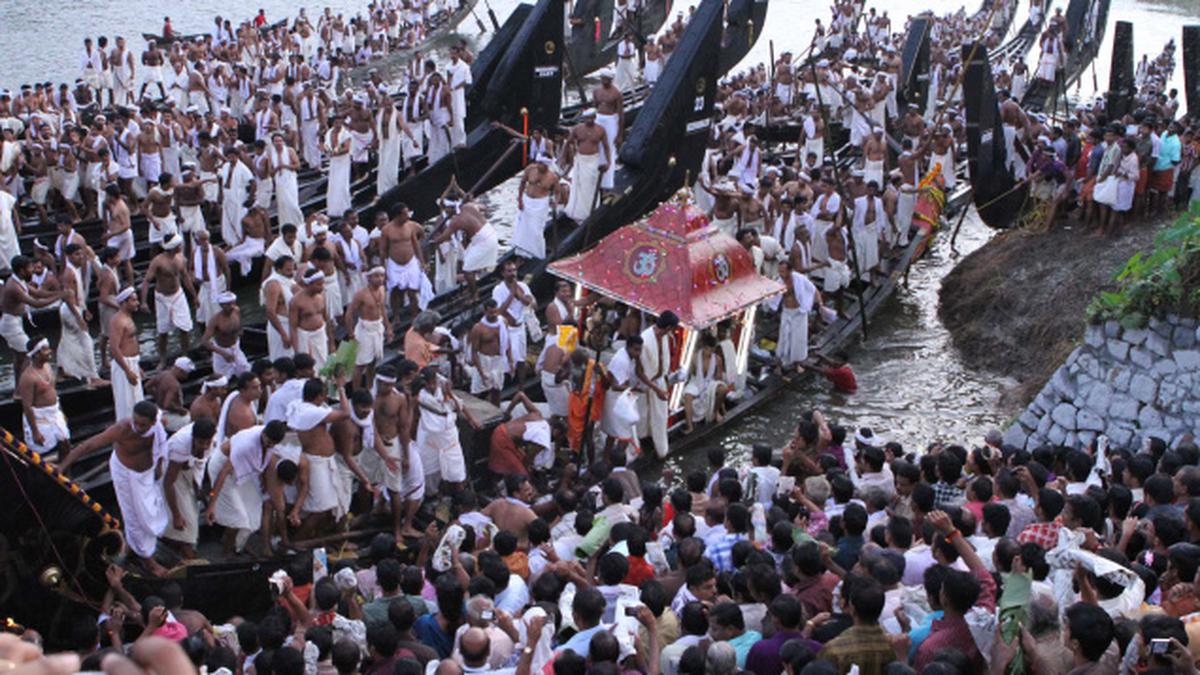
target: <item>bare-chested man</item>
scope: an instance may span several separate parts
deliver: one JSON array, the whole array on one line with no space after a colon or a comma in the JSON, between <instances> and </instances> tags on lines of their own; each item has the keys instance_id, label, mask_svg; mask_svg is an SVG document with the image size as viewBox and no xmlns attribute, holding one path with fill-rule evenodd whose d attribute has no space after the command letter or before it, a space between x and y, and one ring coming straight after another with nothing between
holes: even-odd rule
<instances>
[{"instance_id":1,"label":"bare-chested man","mask_svg":"<svg viewBox=\"0 0 1200 675\"><path fill-rule=\"evenodd\" d=\"M109 333L111 360L113 368L111 379L115 418L121 419L132 414L134 405L144 398L142 376L139 359L140 351L137 336L137 328L133 319L133 314L139 307L138 297L133 287L127 287L114 297L119 307L109 322Z\"/></svg>"},{"instance_id":2,"label":"bare-chested man","mask_svg":"<svg viewBox=\"0 0 1200 675\"><path fill-rule=\"evenodd\" d=\"M168 354L167 349L169 337L173 329L178 331L181 352L186 354L190 347L190 333L194 325L188 297L196 301L196 291L192 282L190 269L180 250L183 243L182 236L175 234L163 243L163 251L152 259L140 288L141 305L147 306L147 296L149 285L153 281L155 289L156 330L160 369L166 367Z\"/></svg>"},{"instance_id":3,"label":"bare-chested man","mask_svg":"<svg viewBox=\"0 0 1200 675\"><path fill-rule=\"evenodd\" d=\"M290 428L296 431L302 451L309 464L309 479L289 516L289 520L300 527L295 536L301 540L341 520L349 511L350 484L352 477L357 477L368 487L370 483L348 448L338 449L330 432L330 426L350 417L349 395L341 394L341 407L335 410L327 406L326 383L319 379L310 379L303 384L301 400L289 406L287 423ZM344 381L344 375L338 373L339 391Z\"/></svg>"},{"instance_id":4,"label":"bare-chested man","mask_svg":"<svg viewBox=\"0 0 1200 675\"><path fill-rule=\"evenodd\" d=\"M375 366L383 357L384 344L392 342L394 335L392 324L387 318L387 300L384 287L386 273L383 267L375 267L368 271L367 278L368 284L356 292L346 312L347 328L355 337L359 345L355 365L354 380L355 386L367 387L374 377Z\"/></svg>"},{"instance_id":5,"label":"bare-chested man","mask_svg":"<svg viewBox=\"0 0 1200 675\"><path fill-rule=\"evenodd\" d=\"M47 340L40 337L30 341L27 350L29 365L20 373L15 396L20 400L23 413L23 425L25 442L32 450L44 454L57 450L58 457L64 457L70 446L70 435L66 419L60 407L55 384L55 375L52 364L53 353Z\"/></svg>"},{"instance_id":6,"label":"bare-chested man","mask_svg":"<svg viewBox=\"0 0 1200 675\"><path fill-rule=\"evenodd\" d=\"M455 234L461 232L466 243L462 256L462 268L472 299L477 296L476 279L480 273L484 273L495 267L499 254L499 242L497 233L474 203L460 204L451 200L444 200L444 206L449 220L441 233L431 241L432 246L436 246L451 239Z\"/></svg>"},{"instance_id":7,"label":"bare-chested man","mask_svg":"<svg viewBox=\"0 0 1200 675\"><path fill-rule=\"evenodd\" d=\"M106 245L118 249L126 284L131 286L134 282L134 275L132 261L135 254L134 239L131 224L130 210L120 189L117 185L110 184L105 189L105 213L106 229L101 238Z\"/></svg>"},{"instance_id":8,"label":"bare-chested man","mask_svg":"<svg viewBox=\"0 0 1200 675\"><path fill-rule=\"evenodd\" d=\"M160 480L166 468L160 464L156 465L155 458L164 456L167 434L160 421L158 408L150 401L138 401L126 415L117 415L117 420L105 430L72 449L60 463L59 469L65 473L72 464L88 454L111 445L113 449L108 463L113 486L121 512L126 545L154 576L164 576L167 570L153 559L158 541L168 525L168 513Z\"/></svg>"},{"instance_id":9,"label":"bare-chested man","mask_svg":"<svg viewBox=\"0 0 1200 675\"><path fill-rule=\"evenodd\" d=\"M160 370L158 374L147 380L145 387L147 395L160 407L164 428L172 434L191 422L188 408L183 405L182 383L195 369L195 365L188 356L179 356L170 367Z\"/></svg>"},{"instance_id":10,"label":"bare-chested man","mask_svg":"<svg viewBox=\"0 0 1200 675\"><path fill-rule=\"evenodd\" d=\"M536 497L536 493L532 485L526 477L517 475L505 476L505 486L508 497L495 499L482 510L483 515L489 517L500 530L514 533L520 542L528 542L528 526L538 517L529 505Z\"/></svg>"},{"instance_id":11,"label":"bare-chested man","mask_svg":"<svg viewBox=\"0 0 1200 675\"><path fill-rule=\"evenodd\" d=\"M188 410L190 418L194 421L202 419L209 419L215 424L219 419L221 407L227 391L228 381L226 377L213 375L203 382L200 394L192 402Z\"/></svg>"},{"instance_id":12,"label":"bare-chested man","mask_svg":"<svg viewBox=\"0 0 1200 675\"><path fill-rule=\"evenodd\" d=\"M575 305L573 288L570 283L564 280L556 282L555 297L545 309L545 318L549 331L553 331L560 325L575 325L578 321L578 315Z\"/></svg>"},{"instance_id":13,"label":"bare-chested man","mask_svg":"<svg viewBox=\"0 0 1200 675\"><path fill-rule=\"evenodd\" d=\"M406 307L415 315L419 308L419 290L424 277L424 262L421 244L423 230L420 224L412 220L408 207L402 203L393 206L388 213L389 219L381 231L379 245L386 268L386 290L393 317L398 318Z\"/></svg>"},{"instance_id":14,"label":"bare-chested man","mask_svg":"<svg viewBox=\"0 0 1200 675\"><path fill-rule=\"evenodd\" d=\"M224 291L216 298L221 310L209 318L205 331L199 345L209 350L213 355L212 369L215 374L226 376L232 379L250 370L250 364L240 346L240 340L242 333L242 324L236 295L229 291Z\"/></svg>"},{"instance_id":15,"label":"bare-chested man","mask_svg":"<svg viewBox=\"0 0 1200 675\"><path fill-rule=\"evenodd\" d=\"M474 367L471 380L471 394L479 396L484 395L498 406L506 375L513 370L510 351L508 347L509 329L501 316L498 303L490 298L484 302L485 315L470 331L468 338L471 349L471 363Z\"/></svg>"},{"instance_id":16,"label":"bare-chested man","mask_svg":"<svg viewBox=\"0 0 1200 675\"><path fill-rule=\"evenodd\" d=\"M282 255L274 260L271 275L263 282L261 300L266 314L269 357L274 360L294 354L291 332L289 326L289 305L294 293L295 262L290 255Z\"/></svg>"},{"instance_id":17,"label":"bare-chested man","mask_svg":"<svg viewBox=\"0 0 1200 675\"><path fill-rule=\"evenodd\" d=\"M5 283L0 298L0 337L4 338L12 354L14 365L14 376L18 377L24 369L29 345L29 338L25 333L23 322L29 307L41 308L51 305L62 297L62 293L48 293L31 288L30 284L33 274L33 260L23 255L17 255L11 261L12 274Z\"/></svg>"},{"instance_id":18,"label":"bare-chested man","mask_svg":"<svg viewBox=\"0 0 1200 675\"><path fill-rule=\"evenodd\" d=\"M151 40L141 57L142 70L144 79L138 98L140 100L144 98L148 86L153 83L157 85L160 95L160 99L166 99L167 97L163 84L163 72L164 58L155 41Z\"/></svg>"},{"instance_id":19,"label":"bare-chested man","mask_svg":"<svg viewBox=\"0 0 1200 675\"><path fill-rule=\"evenodd\" d=\"M549 167L550 158L537 158L528 165L522 175L518 190L518 215L513 230L511 243L518 256L539 259L546 259L545 226L550 214L551 196L558 185L560 179Z\"/></svg>"},{"instance_id":20,"label":"bare-chested man","mask_svg":"<svg viewBox=\"0 0 1200 675\"><path fill-rule=\"evenodd\" d=\"M585 221L592 212L602 185L602 178L615 160L606 129L597 123L597 113L593 108L583 112L582 121L571 129L567 142L571 152L573 170L572 185L566 211L567 216L579 222Z\"/></svg>"},{"instance_id":21,"label":"bare-chested man","mask_svg":"<svg viewBox=\"0 0 1200 675\"><path fill-rule=\"evenodd\" d=\"M114 299L121 289L120 280L115 269L120 254L115 248L105 247L98 253L95 270L97 291L100 329L99 349L101 356L101 370L108 370L109 366L108 335L108 328L113 315L119 310L119 303Z\"/></svg>"},{"instance_id":22,"label":"bare-chested man","mask_svg":"<svg viewBox=\"0 0 1200 675\"><path fill-rule=\"evenodd\" d=\"M320 370L324 365L333 346L334 339L332 325L328 316L324 293L325 273L316 268L309 268L303 275L300 291L293 296L288 308L288 321L291 342L296 353L310 355L314 360L316 369Z\"/></svg>"},{"instance_id":23,"label":"bare-chested man","mask_svg":"<svg viewBox=\"0 0 1200 675\"><path fill-rule=\"evenodd\" d=\"M68 244L65 248L66 260L60 277L63 301L59 308L59 314L62 329L57 351L59 366L63 375L86 381L91 387L105 386L108 382L99 378L94 355L94 342L88 328L91 314L87 307L87 299L85 283L86 251L77 244Z\"/></svg>"},{"instance_id":24,"label":"bare-chested man","mask_svg":"<svg viewBox=\"0 0 1200 675\"><path fill-rule=\"evenodd\" d=\"M413 408L409 393L418 371L417 364L404 358L394 369L389 365L381 366L375 378L375 429L384 451L381 483L390 491L394 534L398 541L403 537L420 537L420 532L413 526L413 518L424 497L424 470L413 443Z\"/></svg>"}]
</instances>

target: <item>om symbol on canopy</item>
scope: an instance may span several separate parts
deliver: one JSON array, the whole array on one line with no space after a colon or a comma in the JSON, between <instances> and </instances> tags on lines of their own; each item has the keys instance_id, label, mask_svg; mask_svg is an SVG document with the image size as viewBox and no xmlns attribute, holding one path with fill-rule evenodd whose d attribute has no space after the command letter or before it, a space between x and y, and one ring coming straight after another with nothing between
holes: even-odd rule
<instances>
[{"instance_id":1,"label":"om symbol on canopy","mask_svg":"<svg viewBox=\"0 0 1200 675\"><path fill-rule=\"evenodd\" d=\"M661 249L652 245L643 245L635 248L629 253L626 263L626 274L636 283L653 282L659 273L665 255Z\"/></svg>"}]
</instances>

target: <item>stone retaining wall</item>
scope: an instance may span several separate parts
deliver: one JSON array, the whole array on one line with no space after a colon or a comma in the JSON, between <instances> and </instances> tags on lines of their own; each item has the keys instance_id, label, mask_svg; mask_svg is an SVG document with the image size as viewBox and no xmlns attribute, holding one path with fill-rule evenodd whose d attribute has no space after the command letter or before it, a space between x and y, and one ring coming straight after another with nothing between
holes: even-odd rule
<instances>
[{"instance_id":1,"label":"stone retaining wall","mask_svg":"<svg viewBox=\"0 0 1200 675\"><path fill-rule=\"evenodd\" d=\"M1087 326L1083 344L1077 347L1005 434L1005 441L1017 447L1030 449L1045 444L1085 447L1100 433L1106 434L1117 449L1138 446L1146 436L1158 437L1173 445L1185 434L1200 430L1200 330L1195 319L1171 315L1164 319L1151 319L1145 328L1125 329L1115 320Z\"/></svg>"}]
</instances>

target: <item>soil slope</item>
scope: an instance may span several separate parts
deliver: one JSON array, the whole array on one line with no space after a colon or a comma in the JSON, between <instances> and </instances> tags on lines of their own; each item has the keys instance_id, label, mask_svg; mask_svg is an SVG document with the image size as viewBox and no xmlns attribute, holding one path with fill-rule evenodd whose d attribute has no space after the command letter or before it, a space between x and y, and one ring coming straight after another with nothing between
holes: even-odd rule
<instances>
[{"instance_id":1,"label":"soil slope","mask_svg":"<svg viewBox=\"0 0 1200 675\"><path fill-rule=\"evenodd\" d=\"M1087 233L1077 226L1067 229L1061 226L1047 234L1032 234L1022 231L1003 232L964 259L944 278L940 292L939 316L968 363L1015 379L1020 385L1011 393L1009 403L1026 405L1083 336L1085 308L1098 291L1115 287L1114 277L1134 252L1151 250L1154 236L1169 220L1158 223L1140 223L1126 227L1120 236L1110 239Z\"/></svg>"}]
</instances>

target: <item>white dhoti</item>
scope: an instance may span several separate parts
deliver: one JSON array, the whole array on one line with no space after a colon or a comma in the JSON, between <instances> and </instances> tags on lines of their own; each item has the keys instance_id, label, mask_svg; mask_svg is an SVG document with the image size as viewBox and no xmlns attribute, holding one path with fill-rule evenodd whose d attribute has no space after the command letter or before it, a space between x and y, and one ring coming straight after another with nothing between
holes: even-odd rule
<instances>
[{"instance_id":1,"label":"white dhoti","mask_svg":"<svg viewBox=\"0 0 1200 675\"><path fill-rule=\"evenodd\" d=\"M164 427L169 433L173 433L181 429L191 422L190 414L184 413L176 413L170 412L163 410L161 419Z\"/></svg>"},{"instance_id":2,"label":"white dhoti","mask_svg":"<svg viewBox=\"0 0 1200 675\"><path fill-rule=\"evenodd\" d=\"M406 135L401 136L402 157L407 162L415 159L424 154L424 127L420 124L411 124L410 128L413 138Z\"/></svg>"},{"instance_id":3,"label":"white dhoti","mask_svg":"<svg viewBox=\"0 0 1200 675\"><path fill-rule=\"evenodd\" d=\"M595 122L606 130L606 137L608 166L601 179L600 185L604 189L613 189L614 181L616 162L616 153L617 149L615 141L620 130L619 126L620 122L618 114L598 114Z\"/></svg>"},{"instance_id":4,"label":"white dhoti","mask_svg":"<svg viewBox=\"0 0 1200 675\"><path fill-rule=\"evenodd\" d=\"M269 210L274 196L274 180L269 179L258 179L256 182L254 206L265 210ZM302 223L292 223L298 226Z\"/></svg>"},{"instance_id":5,"label":"white dhoti","mask_svg":"<svg viewBox=\"0 0 1200 675\"><path fill-rule=\"evenodd\" d=\"M586 220L593 210L600 184L600 177L599 169L602 159L600 153L590 155L580 154L575 155L572 171L571 188L566 211L567 216L578 222Z\"/></svg>"},{"instance_id":6,"label":"white dhoti","mask_svg":"<svg viewBox=\"0 0 1200 675\"><path fill-rule=\"evenodd\" d=\"M200 206L197 205L193 206L180 206L180 231L186 234L189 233L193 234L206 229L206 225L203 213Z\"/></svg>"},{"instance_id":7,"label":"white dhoti","mask_svg":"<svg viewBox=\"0 0 1200 675\"><path fill-rule=\"evenodd\" d=\"M194 106L198 109L198 113L202 116L206 115L209 111L208 98L203 91L196 90L188 92L187 98L189 105Z\"/></svg>"},{"instance_id":8,"label":"white dhoti","mask_svg":"<svg viewBox=\"0 0 1200 675\"><path fill-rule=\"evenodd\" d=\"M273 361L279 358L295 356L295 352L293 348L284 346L283 336L287 334L290 341L288 317L284 316L279 316L278 318L284 334L279 333L271 322L267 322L266 330L267 334L269 358Z\"/></svg>"},{"instance_id":9,"label":"white dhoti","mask_svg":"<svg viewBox=\"0 0 1200 675\"><path fill-rule=\"evenodd\" d=\"M428 160L431 165L438 161L450 152L450 144L449 131L448 127L431 126L429 141Z\"/></svg>"},{"instance_id":10,"label":"white dhoti","mask_svg":"<svg viewBox=\"0 0 1200 675\"><path fill-rule=\"evenodd\" d=\"M56 355L57 362L63 373L69 377L89 381L98 377L93 340L86 327L78 322L66 303L59 305L60 320L62 329Z\"/></svg>"},{"instance_id":11,"label":"white dhoti","mask_svg":"<svg viewBox=\"0 0 1200 675\"><path fill-rule=\"evenodd\" d=\"M355 327L354 336L358 346L355 363L360 366L371 364L377 364L383 357L385 330L383 319L379 319L372 321L359 319Z\"/></svg>"},{"instance_id":12,"label":"white dhoti","mask_svg":"<svg viewBox=\"0 0 1200 675\"><path fill-rule=\"evenodd\" d=\"M0 337L3 337L6 343L11 350L24 354L27 352L29 339L24 329L23 317L5 313L0 316Z\"/></svg>"},{"instance_id":13,"label":"white dhoti","mask_svg":"<svg viewBox=\"0 0 1200 675\"><path fill-rule=\"evenodd\" d=\"M878 231L876 227L868 225L866 226L854 227L850 228L850 234L853 239L857 254L860 278L864 280L869 280L871 271L879 265L880 258L879 251Z\"/></svg>"},{"instance_id":14,"label":"white dhoti","mask_svg":"<svg viewBox=\"0 0 1200 675\"><path fill-rule=\"evenodd\" d=\"M374 142L374 131L369 129L367 132L359 132L351 130L350 160L355 163L366 163L369 159L369 151Z\"/></svg>"},{"instance_id":15,"label":"white dhoti","mask_svg":"<svg viewBox=\"0 0 1200 675\"><path fill-rule=\"evenodd\" d=\"M884 182L884 160L869 160L865 160L863 180L865 184L874 181L877 187L882 191L886 186Z\"/></svg>"},{"instance_id":16,"label":"white dhoti","mask_svg":"<svg viewBox=\"0 0 1200 675\"><path fill-rule=\"evenodd\" d=\"M471 238L469 243L464 250L462 260L463 272L476 272L492 270L496 265L499 254L499 241L495 230L490 224L486 223Z\"/></svg>"},{"instance_id":17,"label":"white dhoti","mask_svg":"<svg viewBox=\"0 0 1200 675\"><path fill-rule=\"evenodd\" d=\"M163 217L150 215L148 219L148 240L150 244L161 246L162 242L177 233L178 228L174 214Z\"/></svg>"},{"instance_id":18,"label":"white dhoti","mask_svg":"<svg viewBox=\"0 0 1200 675\"><path fill-rule=\"evenodd\" d=\"M212 351L212 369L215 374L232 379L237 376L250 371L250 365L246 356L240 346L240 339L232 347L224 348L233 351L233 357L230 358L216 351Z\"/></svg>"},{"instance_id":19,"label":"white dhoti","mask_svg":"<svg viewBox=\"0 0 1200 675\"><path fill-rule=\"evenodd\" d=\"M351 206L350 180L351 176L351 159L349 155L331 156L329 168L326 196L326 209L329 216L335 218L341 217Z\"/></svg>"},{"instance_id":20,"label":"white dhoti","mask_svg":"<svg viewBox=\"0 0 1200 675\"><path fill-rule=\"evenodd\" d=\"M303 160L310 168L321 168L322 157L319 134L320 122L316 119L301 122L301 139L302 145L301 152Z\"/></svg>"},{"instance_id":21,"label":"white dhoti","mask_svg":"<svg viewBox=\"0 0 1200 675\"><path fill-rule=\"evenodd\" d=\"M380 143L377 177L377 194L381 195L397 185L401 158L401 134L393 134L385 139L381 138Z\"/></svg>"},{"instance_id":22,"label":"white dhoti","mask_svg":"<svg viewBox=\"0 0 1200 675\"><path fill-rule=\"evenodd\" d=\"M119 262L124 262L133 258L135 254L135 244L133 234L131 230L125 230L119 234L109 238L107 242L107 246L117 249L119 253L118 258Z\"/></svg>"},{"instance_id":23,"label":"white dhoti","mask_svg":"<svg viewBox=\"0 0 1200 675\"><path fill-rule=\"evenodd\" d=\"M623 91L629 91L636 86L637 70L636 61L634 57L618 57L615 71L615 85Z\"/></svg>"},{"instance_id":24,"label":"white dhoti","mask_svg":"<svg viewBox=\"0 0 1200 675\"><path fill-rule=\"evenodd\" d=\"M204 201L208 203L217 203L220 189L218 177L216 173L203 170L200 170L200 176L203 186Z\"/></svg>"},{"instance_id":25,"label":"white dhoti","mask_svg":"<svg viewBox=\"0 0 1200 675\"><path fill-rule=\"evenodd\" d=\"M341 469L341 463L335 455L323 456L306 453L309 465L309 491L302 509L305 513L316 513L333 512L334 518L339 519L349 511L350 497L352 493L352 483L347 481Z\"/></svg>"},{"instance_id":26,"label":"white dhoti","mask_svg":"<svg viewBox=\"0 0 1200 675\"><path fill-rule=\"evenodd\" d=\"M503 389L505 378L509 371L507 355L494 355L478 354L479 367L471 370L471 384L470 391L474 396L489 391Z\"/></svg>"},{"instance_id":27,"label":"white dhoti","mask_svg":"<svg viewBox=\"0 0 1200 675\"><path fill-rule=\"evenodd\" d=\"M843 261L832 260L828 260L829 266L824 269L824 274L822 291L826 293L832 293L848 286L851 278L851 274L849 266Z\"/></svg>"},{"instance_id":28,"label":"white dhoti","mask_svg":"<svg viewBox=\"0 0 1200 675\"><path fill-rule=\"evenodd\" d=\"M328 340L325 325L315 331L309 331L298 328L296 332L296 343L294 347L295 353L301 353L309 355L314 359L316 372L320 370L325 364L328 358Z\"/></svg>"},{"instance_id":29,"label":"white dhoti","mask_svg":"<svg viewBox=\"0 0 1200 675\"><path fill-rule=\"evenodd\" d=\"M326 276L324 294L328 316L336 323L343 314L345 305L343 299L344 298L340 281L337 275Z\"/></svg>"},{"instance_id":30,"label":"white dhoti","mask_svg":"<svg viewBox=\"0 0 1200 675\"><path fill-rule=\"evenodd\" d=\"M425 474L425 484L431 486L442 480L453 483L459 483L466 480L465 458L459 440L458 431L453 421L449 421L445 429L436 432L428 429L423 425L419 426L416 441L417 448L420 456L420 462Z\"/></svg>"},{"instance_id":31,"label":"white dhoti","mask_svg":"<svg viewBox=\"0 0 1200 675\"><path fill-rule=\"evenodd\" d=\"M213 283L200 283L198 291L196 321L207 323L210 318L220 311L220 305L215 300L225 289L225 276L220 276L215 279Z\"/></svg>"},{"instance_id":32,"label":"white dhoti","mask_svg":"<svg viewBox=\"0 0 1200 675\"><path fill-rule=\"evenodd\" d=\"M151 154L140 153L140 174L149 184L157 184L162 174L162 158L160 153L156 152Z\"/></svg>"},{"instance_id":33,"label":"white dhoti","mask_svg":"<svg viewBox=\"0 0 1200 675\"><path fill-rule=\"evenodd\" d=\"M809 329L808 314L799 308L781 307L778 345L776 354L784 367L807 360L808 356L808 337Z\"/></svg>"},{"instance_id":34,"label":"white dhoti","mask_svg":"<svg viewBox=\"0 0 1200 675\"><path fill-rule=\"evenodd\" d=\"M124 369L114 363L112 369L111 383L114 406L114 419L120 420L131 416L134 405L145 399L138 356L125 356L121 358L128 367L138 376L136 384L130 384Z\"/></svg>"},{"instance_id":35,"label":"white dhoti","mask_svg":"<svg viewBox=\"0 0 1200 675\"><path fill-rule=\"evenodd\" d=\"M300 229L306 221L300 206L297 179L295 173L290 171L282 171L275 177L275 191L278 221L281 226L285 224L294 224Z\"/></svg>"},{"instance_id":36,"label":"white dhoti","mask_svg":"<svg viewBox=\"0 0 1200 675\"><path fill-rule=\"evenodd\" d=\"M113 487L121 512L125 540L130 549L139 557L150 558L155 553L158 537L162 535L168 524L168 514L161 485L156 479L154 465L141 473L126 467L120 460L115 450L110 454L109 469Z\"/></svg>"},{"instance_id":37,"label":"white dhoti","mask_svg":"<svg viewBox=\"0 0 1200 675\"><path fill-rule=\"evenodd\" d=\"M523 196L524 208L519 210L512 234L511 244L518 254L537 259L544 259L546 255L545 228L550 209L550 196L541 197Z\"/></svg>"},{"instance_id":38,"label":"white dhoti","mask_svg":"<svg viewBox=\"0 0 1200 675\"><path fill-rule=\"evenodd\" d=\"M409 291L407 290L418 291L422 285L423 271L415 255L405 264L401 264L389 258L386 262L386 289L389 294L394 290Z\"/></svg>"},{"instance_id":39,"label":"white dhoti","mask_svg":"<svg viewBox=\"0 0 1200 675\"><path fill-rule=\"evenodd\" d=\"M809 153L815 154L817 163L819 165L823 162L824 156L824 138L811 138L806 141L804 145L804 158L806 159Z\"/></svg>"},{"instance_id":40,"label":"white dhoti","mask_svg":"<svg viewBox=\"0 0 1200 675\"><path fill-rule=\"evenodd\" d=\"M904 246L908 243L917 196L912 185L905 183L901 187L898 195L895 224L898 234L897 245Z\"/></svg>"},{"instance_id":41,"label":"white dhoti","mask_svg":"<svg viewBox=\"0 0 1200 675\"><path fill-rule=\"evenodd\" d=\"M31 187L30 194L32 201L39 206L43 206L46 204L51 184L50 178L46 176L42 176L35 179Z\"/></svg>"},{"instance_id":42,"label":"white dhoti","mask_svg":"<svg viewBox=\"0 0 1200 675\"><path fill-rule=\"evenodd\" d=\"M636 392L628 391L612 392L605 396L600 423L601 430L606 436L625 441L630 441L636 443L639 412L639 406L636 400L641 396Z\"/></svg>"},{"instance_id":43,"label":"white dhoti","mask_svg":"<svg viewBox=\"0 0 1200 675\"><path fill-rule=\"evenodd\" d=\"M246 237L238 244L226 252L226 257L228 261L236 263L239 267L242 276L251 276L254 259L263 255L265 251L265 240L258 238Z\"/></svg>"},{"instance_id":44,"label":"white dhoti","mask_svg":"<svg viewBox=\"0 0 1200 675\"><path fill-rule=\"evenodd\" d=\"M28 419L22 414L22 420L25 442L32 450L44 454L57 448L60 443L70 443L70 435L66 419L57 402L50 406L32 408L34 422L38 431L42 436L42 443L36 442Z\"/></svg>"},{"instance_id":45,"label":"white dhoti","mask_svg":"<svg viewBox=\"0 0 1200 675\"><path fill-rule=\"evenodd\" d=\"M556 374L543 371L541 373L541 384L551 415L564 418L568 415L569 389L566 382L556 383Z\"/></svg>"},{"instance_id":46,"label":"white dhoti","mask_svg":"<svg viewBox=\"0 0 1200 675\"><path fill-rule=\"evenodd\" d=\"M381 483L393 494L393 498L400 498L405 500L422 501L425 495L425 472L415 443L408 444L408 472L403 471L402 450L399 438L383 444L385 453L399 465L397 472L389 469L384 461L376 456L374 452L366 451L360 456L360 462L370 478L377 483Z\"/></svg>"},{"instance_id":47,"label":"white dhoti","mask_svg":"<svg viewBox=\"0 0 1200 675\"><path fill-rule=\"evenodd\" d=\"M667 426L668 422L668 402L661 399L652 391L640 392L638 397L639 417L637 428L638 438L649 437L654 441L656 453L660 459L665 458L668 452ZM660 386L667 387L666 381L660 378L655 384Z\"/></svg>"},{"instance_id":48,"label":"white dhoti","mask_svg":"<svg viewBox=\"0 0 1200 675\"><path fill-rule=\"evenodd\" d=\"M688 381L684 389L684 394L692 397L692 409L694 417L704 421L709 421L715 418L717 394L720 384L718 380L693 375Z\"/></svg>"},{"instance_id":49,"label":"white dhoti","mask_svg":"<svg viewBox=\"0 0 1200 675\"><path fill-rule=\"evenodd\" d=\"M170 333L174 328L184 332L190 332L193 328L193 320L187 299L182 289L178 289L172 296L165 296L156 291L154 295L155 299L156 331L159 335Z\"/></svg>"},{"instance_id":50,"label":"white dhoti","mask_svg":"<svg viewBox=\"0 0 1200 675\"><path fill-rule=\"evenodd\" d=\"M238 482L234 471L227 476L226 481L217 497L214 513L214 520L218 525L238 531L236 549L241 550L251 533L258 530L262 526L263 496L257 476L248 476L244 481ZM222 468L229 459L224 452L217 451L212 454L208 464L209 480L215 484Z\"/></svg>"},{"instance_id":51,"label":"white dhoti","mask_svg":"<svg viewBox=\"0 0 1200 675\"><path fill-rule=\"evenodd\" d=\"M168 519L168 525L161 537L177 542L194 545L198 542L199 526L199 510L196 497L195 478L195 470L190 462L178 473L173 485L163 485L163 490L173 490L177 509L183 520L183 528L175 529L172 517Z\"/></svg>"},{"instance_id":52,"label":"white dhoti","mask_svg":"<svg viewBox=\"0 0 1200 675\"><path fill-rule=\"evenodd\" d=\"M718 230L730 237L736 237L737 225L737 219L736 215L732 215L724 218L713 218L711 222Z\"/></svg>"}]
</instances>

